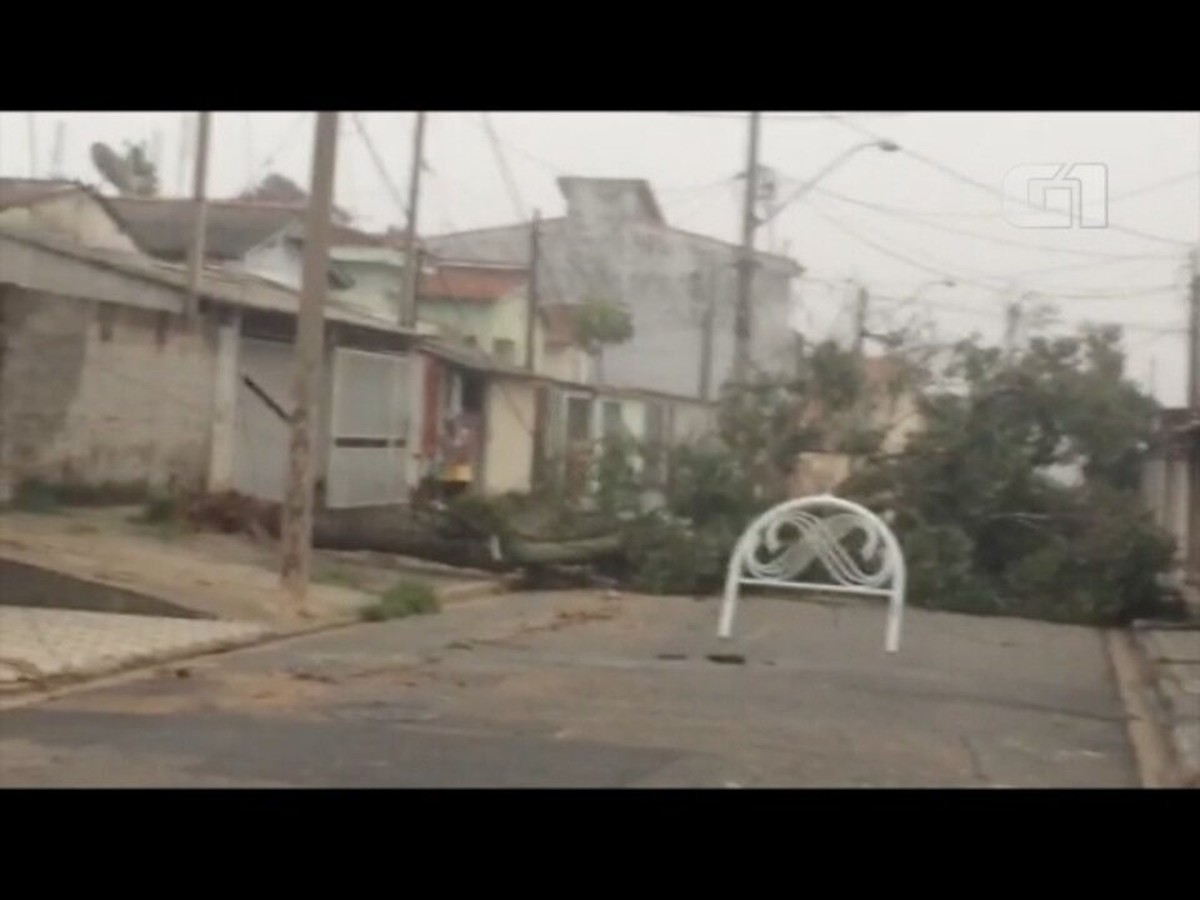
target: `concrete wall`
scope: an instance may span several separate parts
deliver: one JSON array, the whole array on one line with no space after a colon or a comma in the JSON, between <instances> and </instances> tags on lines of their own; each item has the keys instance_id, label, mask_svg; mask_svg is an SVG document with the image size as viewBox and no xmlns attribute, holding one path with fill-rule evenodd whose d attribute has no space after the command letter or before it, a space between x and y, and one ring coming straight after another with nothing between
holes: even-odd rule
<instances>
[{"instance_id":1,"label":"concrete wall","mask_svg":"<svg viewBox=\"0 0 1200 900\"><path fill-rule=\"evenodd\" d=\"M392 265L378 262L338 260L338 266L355 281L352 288L335 292L335 296L341 301L352 305L366 314L382 318L390 322L397 321L404 288L403 281L403 270Z\"/></svg>"},{"instance_id":2,"label":"concrete wall","mask_svg":"<svg viewBox=\"0 0 1200 900\"><path fill-rule=\"evenodd\" d=\"M1155 522L1164 530L1175 538L1177 558L1180 564L1184 563L1190 539L1189 497L1190 493L1188 460L1183 456L1170 456L1156 455L1146 460L1143 465L1142 492L1145 503Z\"/></svg>"},{"instance_id":3,"label":"concrete wall","mask_svg":"<svg viewBox=\"0 0 1200 900\"><path fill-rule=\"evenodd\" d=\"M581 348L575 345L559 346L547 346L545 338L545 329L543 324L539 323L535 335L535 368L538 373L553 379L591 385L594 379L594 368L593 359Z\"/></svg>"},{"instance_id":4,"label":"concrete wall","mask_svg":"<svg viewBox=\"0 0 1200 900\"><path fill-rule=\"evenodd\" d=\"M138 251L136 246L95 198L82 191L72 191L37 203L28 207L16 207L0 212L0 223L17 226L48 230L71 238L88 247L134 253Z\"/></svg>"},{"instance_id":5,"label":"concrete wall","mask_svg":"<svg viewBox=\"0 0 1200 900\"><path fill-rule=\"evenodd\" d=\"M61 484L137 489L174 480L187 485L202 486L207 474L215 364L215 329L207 322L198 333L187 333L177 315L30 291L10 286L2 289L4 349L0 373L0 433L12 484L31 478Z\"/></svg>"},{"instance_id":6,"label":"concrete wall","mask_svg":"<svg viewBox=\"0 0 1200 900\"><path fill-rule=\"evenodd\" d=\"M526 299L523 291L515 291L494 301L462 301L435 299L422 299L418 311L418 321L437 326L439 333L449 336L472 337L479 349L496 355L498 340L512 341L512 355L505 361L523 367L525 360L526 330Z\"/></svg>"},{"instance_id":7,"label":"concrete wall","mask_svg":"<svg viewBox=\"0 0 1200 900\"><path fill-rule=\"evenodd\" d=\"M732 363L735 247L718 240L669 228L647 218L631 189L617 190L600 180L593 189L573 189L566 218L543 222L539 276L543 298L576 302L592 299L623 301L632 309L635 335L629 343L605 351L600 381L611 385L641 387L695 396L699 394L703 311L710 295L714 297L713 389L727 377ZM766 369L790 364L794 354L791 289L795 266L790 261L760 254L753 290L752 352L755 362ZM529 224L428 238L431 249L451 257L519 263L528 260Z\"/></svg>"},{"instance_id":8,"label":"concrete wall","mask_svg":"<svg viewBox=\"0 0 1200 900\"><path fill-rule=\"evenodd\" d=\"M483 489L486 494L499 494L512 491L525 492L530 491L534 446L533 430L536 417L536 387L534 383L517 379L492 378L487 382L485 395L486 435L484 454Z\"/></svg>"}]
</instances>

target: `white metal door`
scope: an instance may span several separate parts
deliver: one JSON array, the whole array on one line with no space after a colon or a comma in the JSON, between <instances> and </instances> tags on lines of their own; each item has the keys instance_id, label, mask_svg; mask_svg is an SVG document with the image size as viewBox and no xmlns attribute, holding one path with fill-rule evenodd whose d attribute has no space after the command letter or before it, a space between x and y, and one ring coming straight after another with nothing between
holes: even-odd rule
<instances>
[{"instance_id":1,"label":"white metal door","mask_svg":"<svg viewBox=\"0 0 1200 900\"><path fill-rule=\"evenodd\" d=\"M326 503L330 508L394 504L407 500L411 393L409 357L339 348L333 353L331 425L326 486Z\"/></svg>"}]
</instances>

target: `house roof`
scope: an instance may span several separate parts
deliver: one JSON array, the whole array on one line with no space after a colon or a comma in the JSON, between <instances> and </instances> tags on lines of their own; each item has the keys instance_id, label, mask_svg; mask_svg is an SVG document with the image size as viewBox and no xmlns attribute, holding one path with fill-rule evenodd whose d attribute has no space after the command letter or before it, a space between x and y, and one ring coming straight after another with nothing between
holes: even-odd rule
<instances>
[{"instance_id":1,"label":"house roof","mask_svg":"<svg viewBox=\"0 0 1200 900\"><path fill-rule=\"evenodd\" d=\"M558 179L559 188L568 198L589 184L618 186L633 190L638 196L648 218L656 225L685 238L692 244L731 254L740 250L739 245L711 236L676 227L668 223L655 198L651 184L643 179L592 178L565 176ZM428 237L428 244L436 248L441 242L448 242L452 247L456 240L476 236L485 237L488 233L529 229L530 221L500 225L445 233ZM755 259L786 271L794 278L805 270L797 261L788 256L755 250ZM566 216L540 219L539 226L544 237L561 232L568 220ZM527 254L523 243L499 252Z\"/></svg>"},{"instance_id":2,"label":"house roof","mask_svg":"<svg viewBox=\"0 0 1200 900\"><path fill-rule=\"evenodd\" d=\"M532 373L524 368L501 361L476 346L451 341L437 337L424 337L419 345L423 351L448 363L472 370L555 386L593 395L632 399L668 401L712 408L715 404L696 397L669 393L653 389L605 384L590 384L555 378L539 373Z\"/></svg>"},{"instance_id":3,"label":"house roof","mask_svg":"<svg viewBox=\"0 0 1200 900\"><path fill-rule=\"evenodd\" d=\"M206 257L234 261L280 232L288 228L296 239L302 240L306 205L221 199L207 201L206 222ZM195 201L189 198L150 198L120 197L108 201L143 250L159 258L170 260L186 260L191 241L195 216ZM390 239L382 235L374 235L334 222L331 232L331 242L337 246L386 246Z\"/></svg>"},{"instance_id":4,"label":"house roof","mask_svg":"<svg viewBox=\"0 0 1200 900\"><path fill-rule=\"evenodd\" d=\"M83 185L76 182L63 179L40 179L0 178L0 209L18 206L24 206L66 192L85 189Z\"/></svg>"},{"instance_id":5,"label":"house roof","mask_svg":"<svg viewBox=\"0 0 1200 900\"><path fill-rule=\"evenodd\" d=\"M525 286L529 280L526 268L511 266L491 266L486 263L457 262L436 264L434 272L422 272L419 288L420 299L446 299L490 302L498 300Z\"/></svg>"},{"instance_id":6,"label":"house roof","mask_svg":"<svg viewBox=\"0 0 1200 900\"><path fill-rule=\"evenodd\" d=\"M83 193L99 204L118 229L136 243L136 237L130 230L113 205L111 198L107 197L91 186L78 181L62 179L36 179L0 178L0 210L8 208L30 206L71 193Z\"/></svg>"},{"instance_id":7,"label":"house roof","mask_svg":"<svg viewBox=\"0 0 1200 900\"><path fill-rule=\"evenodd\" d=\"M187 271L184 265L157 260L145 255L90 248L56 235L0 225L0 239L9 240L53 254L179 291L181 297L187 286ZM299 307L299 294L270 280L255 275L206 266L200 278L199 294L210 300L242 308L295 316ZM415 337L417 332L397 326L391 322L356 311L331 297L325 309L325 320L391 334Z\"/></svg>"},{"instance_id":8,"label":"house roof","mask_svg":"<svg viewBox=\"0 0 1200 900\"><path fill-rule=\"evenodd\" d=\"M206 216L206 257L228 260L240 259L249 251L303 216L303 205L216 200L208 201ZM194 200L181 198L143 198L121 197L110 201L117 213L124 221L140 247L151 255L168 260L186 260L193 232L196 208Z\"/></svg>"},{"instance_id":9,"label":"house roof","mask_svg":"<svg viewBox=\"0 0 1200 900\"><path fill-rule=\"evenodd\" d=\"M539 377L520 367L502 361L476 346L439 337L424 337L421 342L421 347L428 353L454 365L477 371L531 378Z\"/></svg>"}]
</instances>

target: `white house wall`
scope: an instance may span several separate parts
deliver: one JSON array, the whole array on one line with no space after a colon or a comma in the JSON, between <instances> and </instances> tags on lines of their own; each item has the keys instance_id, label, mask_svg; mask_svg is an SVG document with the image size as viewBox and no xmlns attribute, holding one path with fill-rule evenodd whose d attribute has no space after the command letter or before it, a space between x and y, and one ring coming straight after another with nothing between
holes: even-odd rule
<instances>
[{"instance_id":1,"label":"white house wall","mask_svg":"<svg viewBox=\"0 0 1200 900\"><path fill-rule=\"evenodd\" d=\"M486 385L486 437L483 468L484 489L487 494L500 494L511 491L526 492L530 491L535 438L533 430L536 419L536 388L533 382L516 379L491 378Z\"/></svg>"}]
</instances>

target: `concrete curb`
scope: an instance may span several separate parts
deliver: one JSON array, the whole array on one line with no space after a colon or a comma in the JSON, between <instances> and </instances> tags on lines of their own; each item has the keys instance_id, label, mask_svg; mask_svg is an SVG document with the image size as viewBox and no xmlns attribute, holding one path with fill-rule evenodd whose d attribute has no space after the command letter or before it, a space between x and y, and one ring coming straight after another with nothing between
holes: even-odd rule
<instances>
[{"instance_id":1,"label":"concrete curb","mask_svg":"<svg viewBox=\"0 0 1200 900\"><path fill-rule=\"evenodd\" d=\"M1141 786L1145 788L1176 788L1186 785L1185 773L1181 770L1170 731L1156 690L1152 664L1133 635L1124 630L1107 630L1104 636L1117 687L1127 714L1127 730L1137 766Z\"/></svg>"},{"instance_id":2,"label":"concrete curb","mask_svg":"<svg viewBox=\"0 0 1200 900\"><path fill-rule=\"evenodd\" d=\"M218 643L147 656L140 656L92 671L83 670L49 677L36 681L17 682L0 688L0 711L29 706L71 694L133 681L151 674L168 664L198 661L243 650L256 648L366 624L356 612L312 623L272 630L256 636L239 639L226 639ZM508 592L512 586L506 578L497 580L448 586L438 591L438 600L444 603L455 603Z\"/></svg>"}]
</instances>

